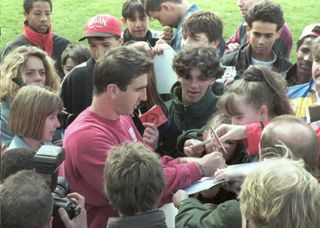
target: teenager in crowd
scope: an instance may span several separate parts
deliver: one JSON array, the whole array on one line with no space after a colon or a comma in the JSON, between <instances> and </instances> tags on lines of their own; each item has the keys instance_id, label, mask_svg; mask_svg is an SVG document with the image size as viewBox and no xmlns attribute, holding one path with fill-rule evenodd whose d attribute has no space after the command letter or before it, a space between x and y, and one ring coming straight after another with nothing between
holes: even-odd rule
<instances>
[{"instance_id":1,"label":"teenager in crowd","mask_svg":"<svg viewBox=\"0 0 320 228\"><path fill-rule=\"evenodd\" d=\"M10 112L11 102L19 88L23 85L33 85L44 86L48 89L56 93L58 92L60 84L60 79L54 68L52 59L43 51L36 47L30 46L22 46L16 48L5 57L1 63L0 95L1 107L1 143L7 146L9 145L14 135L9 130L7 126Z\"/></svg>"},{"instance_id":2,"label":"teenager in crowd","mask_svg":"<svg viewBox=\"0 0 320 228\"><path fill-rule=\"evenodd\" d=\"M227 126L242 125L237 128L246 128L243 126L252 123L259 123L258 125L262 128L274 117L285 114L293 114L289 101L286 95L286 82L279 74L265 67L259 66L251 66L243 73L243 78L235 81L229 86L224 95L220 97L218 105L219 109L231 117L232 125L224 125L218 128L217 132L218 136L223 135L224 131L223 126ZM247 154L254 156L258 154L256 145L247 144ZM206 145L206 150L208 147L210 153L212 146L217 144L213 142ZM261 134L254 136L254 140L259 140ZM242 138L236 138L232 140L244 139ZM223 137L223 142L226 141ZM256 129L249 129L253 131Z\"/></svg>"},{"instance_id":3,"label":"teenager in crowd","mask_svg":"<svg viewBox=\"0 0 320 228\"><path fill-rule=\"evenodd\" d=\"M212 46L217 48L220 59L223 55L225 46L225 42L223 38L223 23L221 18L216 14L212 12L206 11L198 11L189 15L185 20L182 27L182 33L183 35L181 43L181 48L188 47L204 45Z\"/></svg>"},{"instance_id":4,"label":"teenager in crowd","mask_svg":"<svg viewBox=\"0 0 320 228\"><path fill-rule=\"evenodd\" d=\"M297 51L296 55L297 57L297 61L288 71L286 75L286 79L288 86L292 86L309 82L312 74L311 72L312 68L312 55L311 51L312 47L312 43L314 39L320 36L320 24L312 24L306 26L303 30L297 42Z\"/></svg>"},{"instance_id":5,"label":"teenager in crowd","mask_svg":"<svg viewBox=\"0 0 320 228\"><path fill-rule=\"evenodd\" d=\"M57 115L62 110L63 106L62 101L57 94L56 94L38 86L25 86L20 89L13 100L8 123L9 130L15 135L8 148L8 149L21 148L29 148L36 151L40 148L42 144L50 144L53 139L53 136L56 130L60 125Z\"/></svg>"},{"instance_id":6,"label":"teenager in crowd","mask_svg":"<svg viewBox=\"0 0 320 228\"><path fill-rule=\"evenodd\" d=\"M104 187L108 198L112 206L119 211L120 217L116 218L109 218L107 227L112 228L128 227L137 228L143 227L148 228L156 227L161 228L167 228L166 219L163 211L157 208L160 200L161 194L165 186L165 181L160 161L157 155L148 149L141 143L126 142L121 145L110 150L110 153L106 161L104 173L105 180Z\"/></svg>"},{"instance_id":7,"label":"teenager in crowd","mask_svg":"<svg viewBox=\"0 0 320 228\"><path fill-rule=\"evenodd\" d=\"M226 47L225 54L227 54L231 52L239 50L241 46L242 46L250 42L250 33L247 33L250 29L246 20L249 10L254 4L259 2L261 0L237 0L237 4L244 18L233 35L232 35L226 43ZM280 32L279 38L275 40L275 48L285 57L289 59L290 57L291 50L292 46L292 35L290 30L287 24L285 23L284 23Z\"/></svg>"},{"instance_id":8,"label":"teenager in crowd","mask_svg":"<svg viewBox=\"0 0 320 228\"><path fill-rule=\"evenodd\" d=\"M188 48L198 46L211 46L216 48L220 59L223 55L225 46L225 42L223 38L223 23L221 18L217 14L207 11L198 11L189 15L185 20L182 27L182 33L183 35L181 43L181 48ZM215 94L219 96L223 93L224 86L223 82L215 81L213 85L212 84L212 89Z\"/></svg>"},{"instance_id":9,"label":"teenager in crowd","mask_svg":"<svg viewBox=\"0 0 320 228\"><path fill-rule=\"evenodd\" d=\"M126 27L122 34L124 44L125 42L132 41L145 41L149 43L153 48L160 37L160 32L149 29L149 18L145 12L143 0L126 0L122 7L122 22Z\"/></svg>"},{"instance_id":10,"label":"teenager in crowd","mask_svg":"<svg viewBox=\"0 0 320 228\"><path fill-rule=\"evenodd\" d=\"M211 115L217 111L216 105L218 98L213 92L211 88L216 79L221 77L223 73L223 69L220 65L219 57L215 48L208 46L199 46L197 47L187 48L178 53L174 60L173 66L178 76L178 83L175 84L172 89L172 99L166 102L167 110L168 108L169 123L166 128L161 130L160 132L158 153L162 155L171 155L173 158L185 155L177 150L177 137L185 131L190 129L201 128L205 125Z\"/></svg>"},{"instance_id":11,"label":"teenager in crowd","mask_svg":"<svg viewBox=\"0 0 320 228\"><path fill-rule=\"evenodd\" d=\"M150 17L155 19L159 21L162 26L169 26L177 29L172 37L172 30L167 28L164 31L164 39L167 40L172 47L178 53L181 49L182 31L182 27L186 17L192 13L198 11L199 7L184 0L145 0L145 8L146 12ZM167 31L170 35L166 35Z\"/></svg>"},{"instance_id":12,"label":"teenager in crowd","mask_svg":"<svg viewBox=\"0 0 320 228\"><path fill-rule=\"evenodd\" d=\"M57 71L62 78L63 74L63 71L61 67L61 60L60 58L62 53L69 43L68 40L52 32L51 16L53 7L51 0L24 0L23 3L24 17L25 15L24 27L23 34L22 34L7 44L2 51L1 56L1 60L14 48L18 46L27 45L36 46L43 50L51 57L56 61L55 66Z\"/></svg>"},{"instance_id":13,"label":"teenager in crowd","mask_svg":"<svg viewBox=\"0 0 320 228\"><path fill-rule=\"evenodd\" d=\"M61 57L61 65L63 69L64 75L68 74L74 67L82 63L87 61L90 57L91 55L90 51L86 46L78 44L69 44L62 54Z\"/></svg>"},{"instance_id":14,"label":"teenager in crowd","mask_svg":"<svg viewBox=\"0 0 320 228\"><path fill-rule=\"evenodd\" d=\"M87 40L90 48L91 56L86 62L79 65L64 78L61 87L61 93L60 95L64 103L65 111L75 116L79 115L83 110L90 106L92 99L93 86L92 77L93 68L97 60L112 48L121 46L122 42L121 35L121 25L118 19L108 14L100 14L90 18L87 22L84 36L79 41Z\"/></svg>"},{"instance_id":15,"label":"teenager in crowd","mask_svg":"<svg viewBox=\"0 0 320 228\"><path fill-rule=\"evenodd\" d=\"M283 12L279 4L266 0L265 0L253 5L250 9L247 15L246 20L248 24L250 37L250 42L242 47L237 51L226 55L220 61L227 66L234 66L237 73L237 77L241 77L244 71L251 65L259 65L271 68L280 73L285 73L292 65L275 47L275 42L279 37L284 23Z\"/></svg>"},{"instance_id":16,"label":"teenager in crowd","mask_svg":"<svg viewBox=\"0 0 320 228\"><path fill-rule=\"evenodd\" d=\"M302 84L289 87L288 92L288 96L292 104L296 116L300 117L306 120L308 107L316 104L320 104L320 36L313 41L311 53L312 65L311 77L309 82Z\"/></svg>"}]
</instances>

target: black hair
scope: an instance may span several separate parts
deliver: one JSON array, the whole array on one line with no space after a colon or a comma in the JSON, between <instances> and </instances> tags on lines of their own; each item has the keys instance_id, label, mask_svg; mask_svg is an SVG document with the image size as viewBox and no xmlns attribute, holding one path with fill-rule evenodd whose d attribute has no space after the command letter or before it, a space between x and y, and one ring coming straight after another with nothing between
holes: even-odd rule
<instances>
[{"instance_id":1,"label":"black hair","mask_svg":"<svg viewBox=\"0 0 320 228\"><path fill-rule=\"evenodd\" d=\"M132 80L141 75L149 73L152 69L152 61L141 52L132 47L121 46L123 47L116 48L110 51L96 62L93 72L94 95L99 95L105 91L106 87L110 84L114 83L118 86L120 90L125 91Z\"/></svg>"},{"instance_id":2,"label":"black hair","mask_svg":"<svg viewBox=\"0 0 320 228\"><path fill-rule=\"evenodd\" d=\"M246 17L246 21L251 29L252 27L253 22L258 21L273 23L277 25L277 32L283 26L284 22L283 12L280 5L277 3L272 2L272 1L267 0L265 1L259 2L253 5L250 9Z\"/></svg>"},{"instance_id":3,"label":"black hair","mask_svg":"<svg viewBox=\"0 0 320 228\"><path fill-rule=\"evenodd\" d=\"M51 0L24 0L23 3L23 8L26 13L29 13L33 7L33 4L38 1L41 1L48 2L50 6L50 8L52 13L53 7L52 9L52 4Z\"/></svg>"},{"instance_id":4,"label":"black hair","mask_svg":"<svg viewBox=\"0 0 320 228\"><path fill-rule=\"evenodd\" d=\"M135 18L135 14L138 13L140 17L141 16L146 16L146 14L144 8L144 1L142 0L129 0L125 1L122 7L122 17L126 19L128 19Z\"/></svg>"}]
</instances>

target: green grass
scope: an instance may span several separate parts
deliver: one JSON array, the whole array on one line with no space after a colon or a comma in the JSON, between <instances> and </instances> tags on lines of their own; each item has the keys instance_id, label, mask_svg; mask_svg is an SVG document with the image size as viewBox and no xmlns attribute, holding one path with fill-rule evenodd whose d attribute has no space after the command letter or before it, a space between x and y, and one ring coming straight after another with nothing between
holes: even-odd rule
<instances>
[{"instance_id":1,"label":"green grass","mask_svg":"<svg viewBox=\"0 0 320 228\"><path fill-rule=\"evenodd\" d=\"M54 32L67 38L74 43L82 36L85 24L88 18L100 13L108 13L120 18L121 12L122 0L61 0L53 0L53 12L52 19ZM295 45L300 33L304 26L311 23L320 22L320 6L318 0L303 0L299 1L285 0L276 0L274 1L280 3L285 14L286 21L292 31L294 44L290 60L295 61ZM22 33L22 22L24 18L23 13L21 0L0 0L0 24L1 28L0 49L2 49L6 43L18 35ZM235 30L241 19L241 15L236 4L236 0L189 0L199 5L203 9L215 12L222 17L224 24L224 36L226 40ZM161 29L160 24L155 21L151 21L151 28L157 29Z\"/></svg>"}]
</instances>

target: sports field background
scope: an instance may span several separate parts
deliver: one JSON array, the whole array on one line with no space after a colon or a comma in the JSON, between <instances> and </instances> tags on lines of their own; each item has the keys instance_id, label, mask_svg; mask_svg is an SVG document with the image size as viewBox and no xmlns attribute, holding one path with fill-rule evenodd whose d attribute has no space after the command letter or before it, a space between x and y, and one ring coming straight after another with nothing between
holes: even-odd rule
<instances>
[{"instance_id":1,"label":"sports field background","mask_svg":"<svg viewBox=\"0 0 320 228\"><path fill-rule=\"evenodd\" d=\"M75 42L82 36L85 24L88 18L97 14L104 13L112 14L120 19L121 15L122 0L52 0L53 4L53 12L52 17L53 31L69 39L70 41ZM298 1L288 0L273 0L280 3L283 9L286 21L293 34L293 47L290 60L295 61L295 45L301 31L306 24L320 22L320 5L319 0L302 0ZM0 51L8 41L22 33L22 23L24 19L22 5L23 0L0 0L0 25L1 29L0 46ZM216 13L222 17L224 25L224 38L227 39L235 30L241 19L241 14L236 4L236 0L195 0L191 2L198 4L204 10L208 10ZM156 29L161 29L160 24L156 21L151 21L151 28Z\"/></svg>"}]
</instances>

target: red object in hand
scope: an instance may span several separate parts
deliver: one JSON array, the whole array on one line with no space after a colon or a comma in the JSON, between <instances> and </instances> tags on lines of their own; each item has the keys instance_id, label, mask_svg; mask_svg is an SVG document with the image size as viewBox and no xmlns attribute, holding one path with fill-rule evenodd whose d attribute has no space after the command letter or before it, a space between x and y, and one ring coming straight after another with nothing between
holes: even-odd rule
<instances>
[{"instance_id":1,"label":"red object in hand","mask_svg":"<svg viewBox=\"0 0 320 228\"><path fill-rule=\"evenodd\" d=\"M168 120L162 109L159 105L156 105L154 106L146 112L139 116L139 117L142 123L147 122L155 124L156 127L158 127L167 122Z\"/></svg>"}]
</instances>

